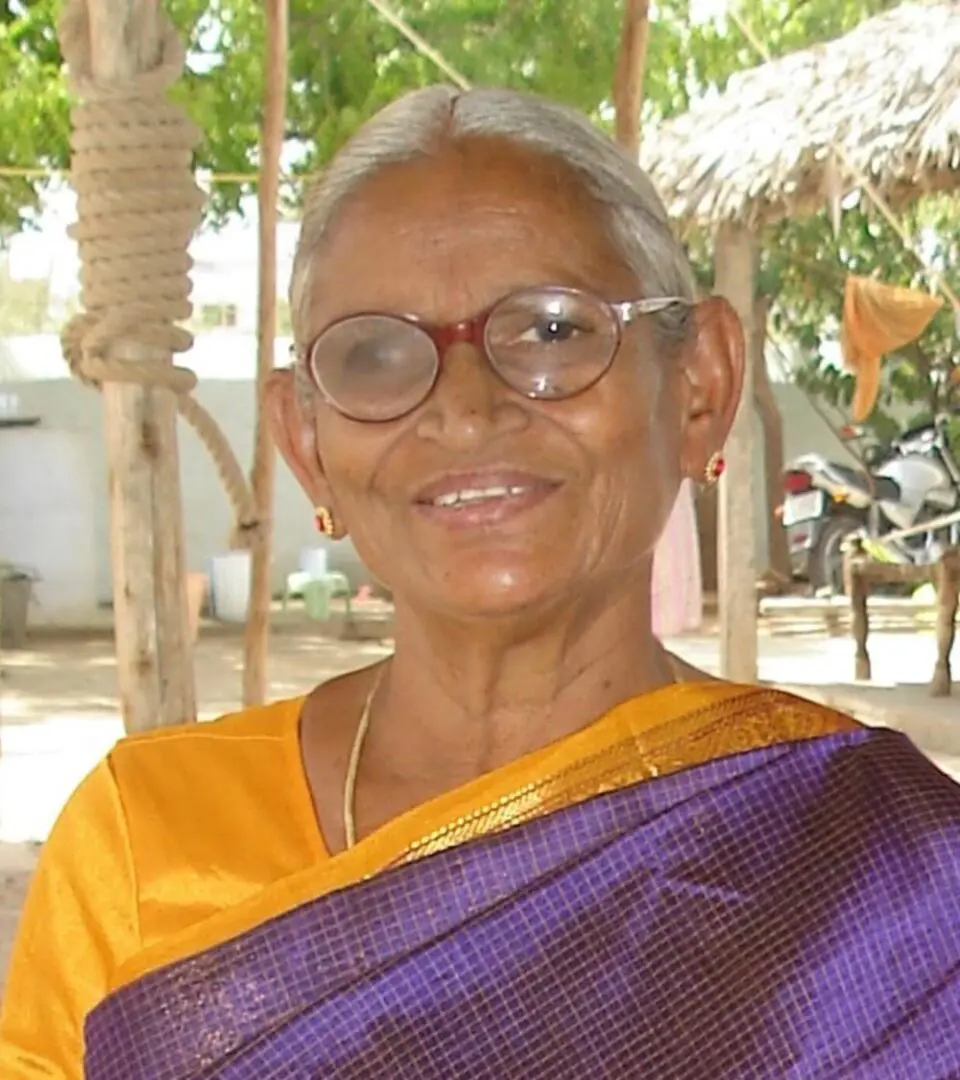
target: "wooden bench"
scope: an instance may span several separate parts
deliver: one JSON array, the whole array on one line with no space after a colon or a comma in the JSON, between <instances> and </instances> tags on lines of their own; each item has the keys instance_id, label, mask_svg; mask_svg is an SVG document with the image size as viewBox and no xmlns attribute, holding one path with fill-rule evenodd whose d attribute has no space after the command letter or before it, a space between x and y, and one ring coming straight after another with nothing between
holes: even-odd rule
<instances>
[{"instance_id":1,"label":"wooden bench","mask_svg":"<svg viewBox=\"0 0 960 1080\"><path fill-rule=\"evenodd\" d=\"M872 586L882 583L920 585L933 582L937 594L935 629L937 652L930 693L937 697L949 696L952 691L951 654L955 640L957 615L960 604L960 548L949 548L937 563L924 566L903 565L877 562L870 558L859 539L855 539L846 547L844 569L846 590L849 598L851 627L855 644L855 679L871 680L871 664L867 645L872 607L869 592Z\"/></svg>"},{"instance_id":2,"label":"wooden bench","mask_svg":"<svg viewBox=\"0 0 960 1080\"><path fill-rule=\"evenodd\" d=\"M772 634L793 634L824 630L831 636L843 636L852 630L852 616L850 602L846 596L821 597L785 596L774 596L761 599L759 603L759 614L764 624ZM936 616L937 606L934 601L904 597L869 596L868 609L873 626L882 625L886 629L915 629L932 627Z\"/></svg>"}]
</instances>

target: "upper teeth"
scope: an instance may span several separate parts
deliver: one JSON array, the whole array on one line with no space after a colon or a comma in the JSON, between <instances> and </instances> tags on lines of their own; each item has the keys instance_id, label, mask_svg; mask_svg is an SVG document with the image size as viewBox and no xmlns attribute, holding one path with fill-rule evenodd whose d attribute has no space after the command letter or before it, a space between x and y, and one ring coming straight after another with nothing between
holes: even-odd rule
<instances>
[{"instance_id":1,"label":"upper teeth","mask_svg":"<svg viewBox=\"0 0 960 1080\"><path fill-rule=\"evenodd\" d=\"M477 500L499 498L510 496L517 496L523 494L526 489L521 486L499 486L482 489L467 489L443 494L436 497L431 501L434 506L446 507Z\"/></svg>"}]
</instances>

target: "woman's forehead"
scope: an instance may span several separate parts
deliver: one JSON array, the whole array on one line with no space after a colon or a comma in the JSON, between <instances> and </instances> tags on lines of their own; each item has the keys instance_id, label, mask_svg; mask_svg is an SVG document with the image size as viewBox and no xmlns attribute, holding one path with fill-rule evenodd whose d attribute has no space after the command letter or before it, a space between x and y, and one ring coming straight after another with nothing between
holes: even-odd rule
<instances>
[{"instance_id":1,"label":"woman's forehead","mask_svg":"<svg viewBox=\"0 0 960 1080\"><path fill-rule=\"evenodd\" d=\"M362 309L417 314L435 321L451 321L477 312L516 287L553 283L597 290L629 291L635 284L606 233L600 209L568 169L561 164L516 149L488 146L455 149L435 157L386 168L365 183L341 209L313 268L310 327L314 332L333 319Z\"/></svg>"}]
</instances>

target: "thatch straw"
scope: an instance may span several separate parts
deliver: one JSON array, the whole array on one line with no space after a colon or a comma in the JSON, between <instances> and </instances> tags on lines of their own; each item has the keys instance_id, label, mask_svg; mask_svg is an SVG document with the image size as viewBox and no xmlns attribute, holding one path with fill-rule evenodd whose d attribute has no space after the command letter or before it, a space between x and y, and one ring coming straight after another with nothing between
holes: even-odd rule
<instances>
[{"instance_id":1,"label":"thatch straw","mask_svg":"<svg viewBox=\"0 0 960 1080\"><path fill-rule=\"evenodd\" d=\"M648 136L641 155L672 215L684 226L740 221L754 226L800 212L822 209L838 182L838 173L845 173L830 146L839 143L849 161L868 176L878 191L895 206L929 191L945 190L960 186L960 2L908 3L863 23L843 38L789 55L733 77L722 96L700 102L687 113L667 121ZM854 190L859 184L848 174L839 176L840 191Z\"/></svg>"}]
</instances>

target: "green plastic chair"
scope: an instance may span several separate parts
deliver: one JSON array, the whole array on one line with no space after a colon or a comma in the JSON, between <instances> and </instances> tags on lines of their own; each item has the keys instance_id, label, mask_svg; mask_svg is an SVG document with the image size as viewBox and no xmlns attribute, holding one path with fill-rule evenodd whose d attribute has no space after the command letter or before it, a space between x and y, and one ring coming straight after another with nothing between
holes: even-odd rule
<instances>
[{"instance_id":1,"label":"green plastic chair","mask_svg":"<svg viewBox=\"0 0 960 1080\"><path fill-rule=\"evenodd\" d=\"M347 618L352 617L351 589L348 577L339 573L330 573L321 578L311 578L302 584L302 595L305 609L309 617L317 621L327 621L330 616L330 604L332 599L339 597L345 598Z\"/></svg>"}]
</instances>

